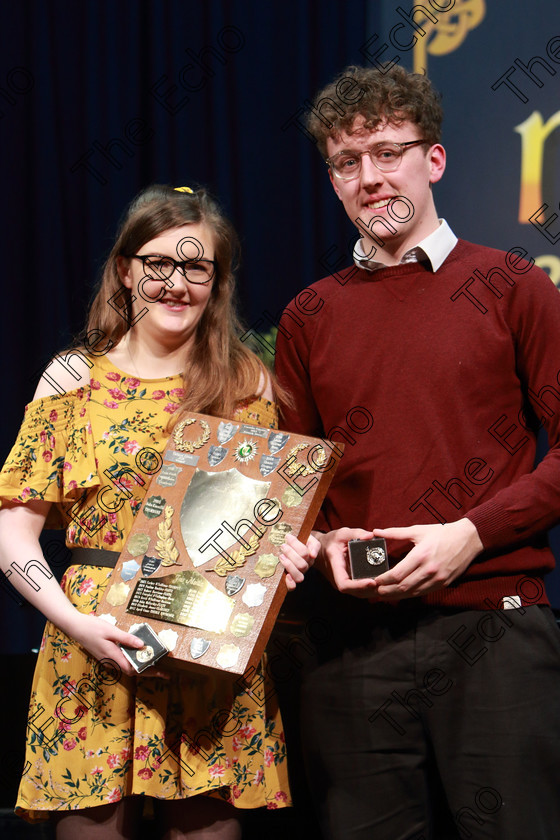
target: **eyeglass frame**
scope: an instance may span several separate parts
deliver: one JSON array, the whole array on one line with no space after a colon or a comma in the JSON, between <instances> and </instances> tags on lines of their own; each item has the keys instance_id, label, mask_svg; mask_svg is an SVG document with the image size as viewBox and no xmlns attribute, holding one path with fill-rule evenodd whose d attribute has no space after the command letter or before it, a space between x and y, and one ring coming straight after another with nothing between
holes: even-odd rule
<instances>
[{"instance_id":1,"label":"eyeglass frame","mask_svg":"<svg viewBox=\"0 0 560 840\"><path fill-rule=\"evenodd\" d=\"M368 149L361 152L352 150L341 150L325 160L333 175L343 181L350 181L356 179L361 174L362 168L362 159L363 155L368 154L372 162L377 169L382 172L392 172L397 171L400 166L404 153L407 149L415 145L424 144L430 144L424 139L417 140L398 143L390 141L382 141L375 144ZM400 148L400 156L397 161L397 166L391 169L382 169L371 155L374 149L385 145L394 146ZM360 165L357 173L348 178L346 178L337 172L332 163L333 159L344 154L350 154L359 159Z\"/></svg>"},{"instance_id":2,"label":"eyeglass frame","mask_svg":"<svg viewBox=\"0 0 560 840\"><path fill-rule=\"evenodd\" d=\"M176 270L179 270L186 281L194 285L206 285L214 279L217 264L216 260L212 260L205 258L196 258L180 261L166 255L150 254L145 255L133 254L126 257L128 259L138 259L142 261L143 267L145 272L147 271L145 263L145 260L158 258L173 263L174 267L172 272L168 276L152 277L146 274L145 276L154 280L168 280ZM194 281L189 278L186 273L188 265L194 263L207 263L213 265L213 272L211 277L204 281Z\"/></svg>"}]
</instances>

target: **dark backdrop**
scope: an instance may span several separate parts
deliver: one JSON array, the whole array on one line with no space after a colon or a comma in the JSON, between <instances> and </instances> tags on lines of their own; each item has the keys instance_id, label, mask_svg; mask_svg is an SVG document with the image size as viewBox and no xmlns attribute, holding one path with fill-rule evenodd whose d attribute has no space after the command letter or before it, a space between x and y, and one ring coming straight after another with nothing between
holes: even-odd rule
<instances>
[{"instance_id":1,"label":"dark backdrop","mask_svg":"<svg viewBox=\"0 0 560 840\"><path fill-rule=\"evenodd\" d=\"M347 63L371 63L384 44L383 60L398 58L405 67L425 67L444 97L448 171L436 190L437 207L461 237L502 248L523 247L560 282L560 261L555 237L558 221L544 232L529 223L529 215L547 201L549 216L558 204L558 130L552 130L543 144L543 166L525 173L525 208L519 221L523 137L516 128L538 113L544 122L559 120L560 64L545 51L560 32L560 11L556 0L493 2L478 0L443 0L423 4L435 20L406 29L394 30L413 4L356 0L232 0L21 0L3 6L1 14L0 90L1 174L4 214L2 253L3 304L0 308L4 386L0 454L4 459L19 427L23 405L31 398L42 366L81 328L85 309L123 208L138 190L154 180L179 185L203 183L219 196L241 236L244 254L239 279L241 309L247 324L264 328L296 291L328 272L329 259L348 263L348 245L356 236L329 184L323 162L298 123L307 100ZM17 607L3 592L2 645L17 653L38 645L40 622L29 607ZM548 585L555 604L560 605L558 576ZM545 61L524 72L514 61L527 65L537 55ZM528 135L523 139L534 165L537 153ZM511 67L510 86L498 81ZM413 50L395 47L413 42Z\"/></svg>"}]
</instances>

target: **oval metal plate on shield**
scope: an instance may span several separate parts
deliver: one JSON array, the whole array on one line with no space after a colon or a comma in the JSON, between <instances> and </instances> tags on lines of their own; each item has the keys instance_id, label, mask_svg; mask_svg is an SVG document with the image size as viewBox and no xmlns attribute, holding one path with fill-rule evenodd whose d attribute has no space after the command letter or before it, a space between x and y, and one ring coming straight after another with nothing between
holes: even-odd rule
<instances>
[{"instance_id":1,"label":"oval metal plate on shield","mask_svg":"<svg viewBox=\"0 0 560 840\"><path fill-rule=\"evenodd\" d=\"M258 502L265 498L270 488L270 482L258 481L245 476L235 468L225 471L210 473L197 468L184 496L180 513L181 531L184 543L194 566L199 566L214 558L219 552L212 540L216 540L216 533L220 532L217 540L221 549L226 550L238 542L239 536L234 530L240 520L247 520L253 523L255 519L254 509ZM233 534L222 527L224 521L233 530Z\"/></svg>"}]
</instances>

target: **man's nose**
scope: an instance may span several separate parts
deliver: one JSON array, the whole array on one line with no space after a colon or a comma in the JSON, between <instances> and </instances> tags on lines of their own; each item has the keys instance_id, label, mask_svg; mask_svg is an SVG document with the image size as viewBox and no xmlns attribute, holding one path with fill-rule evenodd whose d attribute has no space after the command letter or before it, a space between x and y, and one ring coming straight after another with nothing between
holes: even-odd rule
<instances>
[{"instance_id":1,"label":"man's nose","mask_svg":"<svg viewBox=\"0 0 560 840\"><path fill-rule=\"evenodd\" d=\"M375 165L369 153L364 153L361 158L361 169L360 176L361 186L370 191L384 181L384 174Z\"/></svg>"}]
</instances>

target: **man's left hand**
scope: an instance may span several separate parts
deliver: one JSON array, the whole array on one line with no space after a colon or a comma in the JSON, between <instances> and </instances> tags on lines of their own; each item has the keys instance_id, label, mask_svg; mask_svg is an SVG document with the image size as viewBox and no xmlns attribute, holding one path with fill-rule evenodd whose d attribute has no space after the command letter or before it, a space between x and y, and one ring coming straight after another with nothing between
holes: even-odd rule
<instances>
[{"instance_id":1,"label":"man's left hand","mask_svg":"<svg viewBox=\"0 0 560 840\"><path fill-rule=\"evenodd\" d=\"M483 549L477 530L471 521L466 518L442 525L418 525L400 528L374 529L374 536L384 538L389 541L394 540L414 542L414 546L406 556L391 569L376 578L377 590L376 596L381 600L393 600L414 597L426 592L444 588L463 573L472 561Z\"/></svg>"}]
</instances>

